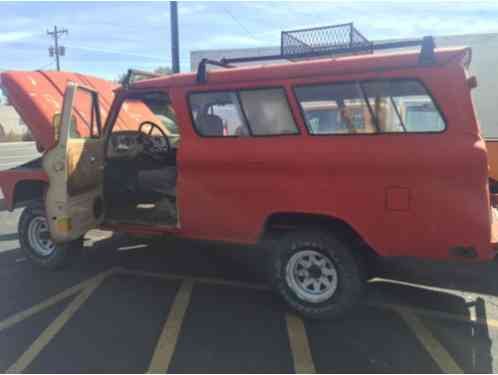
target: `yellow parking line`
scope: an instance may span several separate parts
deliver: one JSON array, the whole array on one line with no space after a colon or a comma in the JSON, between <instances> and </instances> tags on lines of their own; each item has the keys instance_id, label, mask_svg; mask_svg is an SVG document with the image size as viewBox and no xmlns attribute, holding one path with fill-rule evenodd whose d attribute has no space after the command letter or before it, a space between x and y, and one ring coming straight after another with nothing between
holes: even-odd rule
<instances>
[{"instance_id":1,"label":"yellow parking line","mask_svg":"<svg viewBox=\"0 0 498 375\"><path fill-rule=\"evenodd\" d=\"M100 285L107 275L101 275L100 277L93 279L91 283L84 288L81 292L65 309L38 337L30 346L6 372L23 372L64 326L67 322L98 287Z\"/></svg>"},{"instance_id":2,"label":"yellow parking line","mask_svg":"<svg viewBox=\"0 0 498 375\"><path fill-rule=\"evenodd\" d=\"M160 336L156 345L149 367L148 373L165 373L168 369L175 350L178 338L185 314L190 302L194 281L191 279L185 279L176 295Z\"/></svg>"},{"instance_id":3,"label":"yellow parking line","mask_svg":"<svg viewBox=\"0 0 498 375\"><path fill-rule=\"evenodd\" d=\"M470 309L470 317L468 318L464 316L443 312L439 311L420 308L403 305L394 304L378 303L368 303L369 306L382 308L394 310L399 309L408 310L414 313L440 319L457 321L465 323L473 323L482 325L494 328L498 328L498 320L490 319L484 319L476 317L474 312Z\"/></svg>"},{"instance_id":4,"label":"yellow parking line","mask_svg":"<svg viewBox=\"0 0 498 375\"><path fill-rule=\"evenodd\" d=\"M294 363L294 368L296 373L316 373L315 365L313 361L310 347L303 320L299 317L293 314L286 314L286 318L289 341Z\"/></svg>"},{"instance_id":5,"label":"yellow parking line","mask_svg":"<svg viewBox=\"0 0 498 375\"><path fill-rule=\"evenodd\" d=\"M72 287L69 288L45 300L40 303L13 315L0 322L0 332L11 327L16 324L48 308L73 295L79 292L95 281L97 279L108 276L116 271L118 269L114 268L101 273Z\"/></svg>"},{"instance_id":6,"label":"yellow parking line","mask_svg":"<svg viewBox=\"0 0 498 375\"><path fill-rule=\"evenodd\" d=\"M234 281L215 278L203 277L194 277L177 274L167 273L157 273L144 271L134 270L126 270L126 269L119 272L121 274L125 274L137 276L143 276L147 277L160 278L170 280L181 280L188 279L192 280L197 283L202 283L207 284L228 286L259 290L270 290L269 286L263 284L249 283L238 281Z\"/></svg>"},{"instance_id":7,"label":"yellow parking line","mask_svg":"<svg viewBox=\"0 0 498 375\"><path fill-rule=\"evenodd\" d=\"M450 354L434 336L430 331L414 313L409 310L400 308L395 308L395 311L397 311L406 323L413 331L418 339L428 352L436 363L444 373L453 373L462 374L465 372L458 365Z\"/></svg>"}]
</instances>

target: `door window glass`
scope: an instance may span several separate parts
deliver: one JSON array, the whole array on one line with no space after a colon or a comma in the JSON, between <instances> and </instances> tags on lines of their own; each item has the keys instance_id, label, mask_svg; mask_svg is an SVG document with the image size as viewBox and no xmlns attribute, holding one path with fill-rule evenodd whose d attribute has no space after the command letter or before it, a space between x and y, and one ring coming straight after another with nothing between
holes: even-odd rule
<instances>
[{"instance_id":1,"label":"door window glass","mask_svg":"<svg viewBox=\"0 0 498 375\"><path fill-rule=\"evenodd\" d=\"M189 100L195 127L198 133L202 136L214 137L233 136L246 136L250 134L246 124L244 118L236 92L224 91L226 92L195 93L190 95Z\"/></svg>"},{"instance_id":2,"label":"door window glass","mask_svg":"<svg viewBox=\"0 0 498 375\"><path fill-rule=\"evenodd\" d=\"M73 104L70 128L70 138L90 138L99 136L99 131L97 122L96 101L96 97L94 97L93 93L83 88L78 88L75 93Z\"/></svg>"}]
</instances>

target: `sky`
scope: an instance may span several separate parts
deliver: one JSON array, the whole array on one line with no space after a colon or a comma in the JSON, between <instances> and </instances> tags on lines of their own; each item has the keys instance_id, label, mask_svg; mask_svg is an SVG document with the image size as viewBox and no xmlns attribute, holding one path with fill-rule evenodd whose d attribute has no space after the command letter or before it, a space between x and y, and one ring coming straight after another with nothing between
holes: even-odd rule
<instances>
[{"instance_id":1,"label":"sky","mask_svg":"<svg viewBox=\"0 0 498 375\"><path fill-rule=\"evenodd\" d=\"M179 15L181 71L190 71L189 51L194 50L278 46L280 42L280 31L300 28L351 22L370 40L390 38L421 37L425 35L450 35L482 33L498 33L498 3L469 1L461 2L361 2L352 1L302 2L179 2ZM48 48L52 42L45 32L55 25L68 29L69 33L61 38L60 44L66 47L66 56L61 58L61 69L89 74L109 79L115 79L129 68L151 70L159 66L171 66L169 2L0 2L0 70L22 70L55 69L54 59L48 56Z\"/></svg>"}]
</instances>

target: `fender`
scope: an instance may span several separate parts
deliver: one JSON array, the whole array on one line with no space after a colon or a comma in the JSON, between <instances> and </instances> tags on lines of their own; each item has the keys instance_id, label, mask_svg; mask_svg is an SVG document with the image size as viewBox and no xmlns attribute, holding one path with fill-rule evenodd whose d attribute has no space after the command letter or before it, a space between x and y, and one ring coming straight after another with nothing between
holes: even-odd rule
<instances>
[{"instance_id":1,"label":"fender","mask_svg":"<svg viewBox=\"0 0 498 375\"><path fill-rule=\"evenodd\" d=\"M12 211L16 206L20 202L16 202L15 193L19 183L25 182L27 183L32 182L35 184L40 182L48 184L48 176L42 168L29 168L21 166L16 168L3 171L0 171L0 187L3 193L5 207L8 211Z\"/></svg>"}]
</instances>

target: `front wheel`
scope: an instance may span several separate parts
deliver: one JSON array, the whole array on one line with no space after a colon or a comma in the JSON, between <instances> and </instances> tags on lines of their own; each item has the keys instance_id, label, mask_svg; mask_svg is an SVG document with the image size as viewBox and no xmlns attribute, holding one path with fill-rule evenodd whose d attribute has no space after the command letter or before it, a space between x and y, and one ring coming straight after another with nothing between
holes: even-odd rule
<instances>
[{"instance_id":1,"label":"front wheel","mask_svg":"<svg viewBox=\"0 0 498 375\"><path fill-rule=\"evenodd\" d=\"M363 293L366 280L363 267L353 254L351 249L329 233L312 230L308 231L299 231L290 233L274 243L270 256L269 279L276 292L296 311L306 317L317 319L329 319L338 317L345 314L360 298Z\"/></svg>"},{"instance_id":2,"label":"front wheel","mask_svg":"<svg viewBox=\"0 0 498 375\"><path fill-rule=\"evenodd\" d=\"M22 250L31 261L37 265L49 269L59 269L69 264L72 259L81 252L83 245L82 238L62 244L57 244L51 240L47 219L45 215L43 203L38 201L30 204L24 209L20 217L18 228L19 239Z\"/></svg>"}]
</instances>

